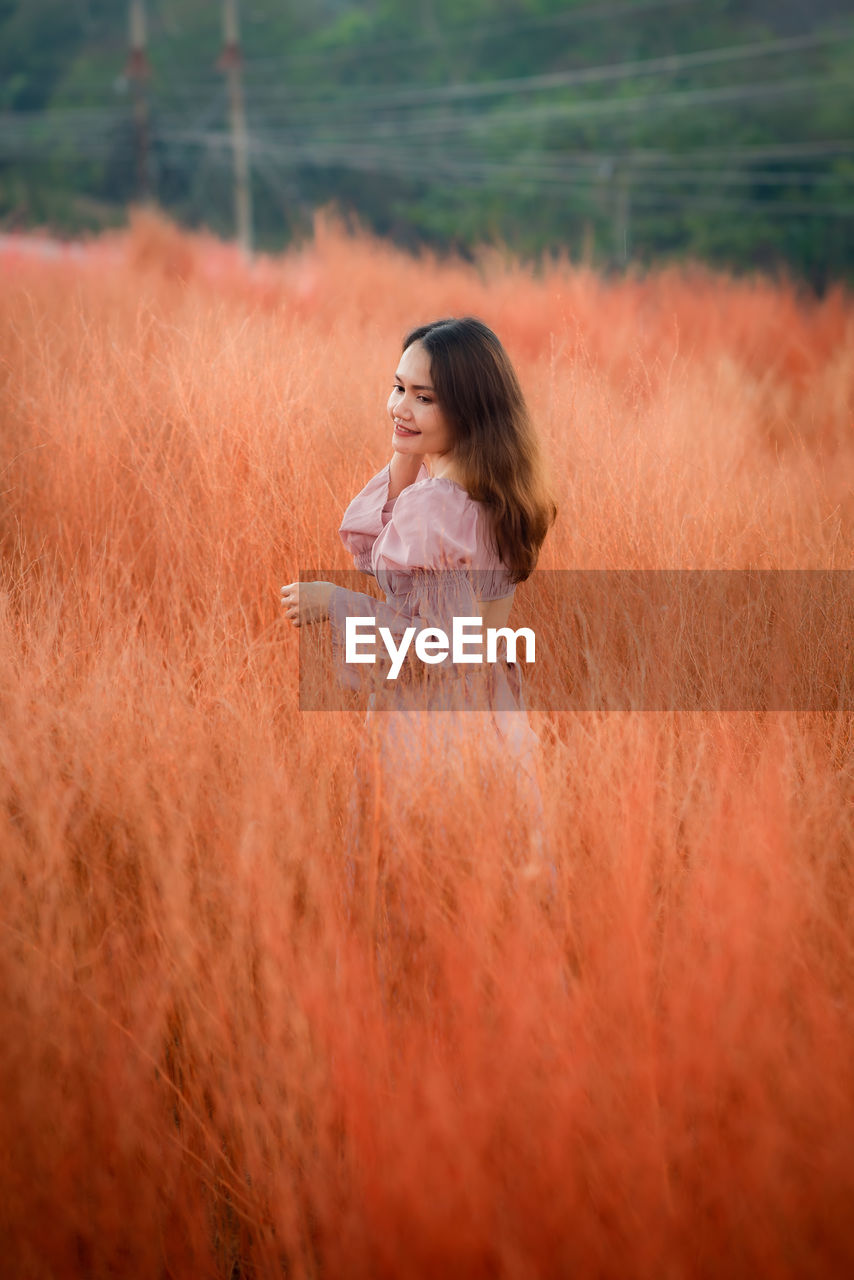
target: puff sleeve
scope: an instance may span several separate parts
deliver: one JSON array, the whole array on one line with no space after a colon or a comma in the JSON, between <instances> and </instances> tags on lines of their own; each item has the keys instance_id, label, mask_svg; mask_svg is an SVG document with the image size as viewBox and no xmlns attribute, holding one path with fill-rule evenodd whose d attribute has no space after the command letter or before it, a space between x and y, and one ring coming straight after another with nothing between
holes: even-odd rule
<instances>
[{"instance_id":1,"label":"puff sleeve","mask_svg":"<svg viewBox=\"0 0 854 1280\"><path fill-rule=\"evenodd\" d=\"M386 627L398 642L408 628L441 630L450 636L454 619L480 616L479 602L513 594L514 584L487 537L483 510L462 487L449 479L427 475L404 489L396 499L388 501L388 466L370 481L346 510L340 533L358 568L375 576L387 599L383 602L360 592L337 587L332 592L329 609L334 657L340 680L353 688L361 684L366 673L349 667L343 658L347 617L373 618L378 627ZM435 668L452 666L450 659Z\"/></svg>"},{"instance_id":2,"label":"puff sleeve","mask_svg":"<svg viewBox=\"0 0 854 1280\"><path fill-rule=\"evenodd\" d=\"M339 531L343 544L353 557L357 568L368 573L373 573L371 559L374 543L389 520L398 499L388 499L390 476L389 464L372 478L350 503L345 512ZM423 463L418 474L417 480L425 479L429 475Z\"/></svg>"},{"instance_id":3,"label":"puff sleeve","mask_svg":"<svg viewBox=\"0 0 854 1280\"><path fill-rule=\"evenodd\" d=\"M413 485L399 496L392 514L373 547L373 569L384 589L396 595L405 589L406 575L417 576L431 572L433 587L442 582L449 589L453 586L459 603L459 584L451 584L451 572L467 575L469 597L483 602L512 595L516 586L491 544L486 530L484 509L459 486L450 481L439 479Z\"/></svg>"},{"instance_id":4,"label":"puff sleeve","mask_svg":"<svg viewBox=\"0 0 854 1280\"><path fill-rule=\"evenodd\" d=\"M414 569L445 570L471 566L477 557L478 546L477 533L478 516L477 507L460 487L448 482L433 482L414 484L403 491L396 501L376 550L374 568L395 571L410 571Z\"/></svg>"},{"instance_id":5,"label":"puff sleeve","mask_svg":"<svg viewBox=\"0 0 854 1280\"><path fill-rule=\"evenodd\" d=\"M349 506L341 530L342 539L354 555L356 566L374 573L388 596L385 604L359 592L336 587L332 594L329 615L337 664L344 683L355 684L343 661L343 637L347 617L372 617L399 639L408 627L450 629L454 616L474 616L477 612L477 599L468 569L477 551L477 509L463 489L448 482L415 482L390 503L381 501L387 493L388 468L384 469Z\"/></svg>"}]
</instances>

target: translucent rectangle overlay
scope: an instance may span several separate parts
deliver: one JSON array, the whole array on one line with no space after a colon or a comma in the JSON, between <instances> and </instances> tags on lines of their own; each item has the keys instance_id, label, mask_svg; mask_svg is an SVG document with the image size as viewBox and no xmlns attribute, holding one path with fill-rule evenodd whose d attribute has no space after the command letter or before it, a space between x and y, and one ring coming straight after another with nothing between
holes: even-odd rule
<instances>
[{"instance_id":1,"label":"translucent rectangle overlay","mask_svg":"<svg viewBox=\"0 0 854 1280\"><path fill-rule=\"evenodd\" d=\"M498 662L453 662L451 643L454 617L476 616L479 599L496 594L496 576L478 571L420 571L382 578L388 599L372 578L354 571L301 570L300 581L327 580L337 584L330 621L300 628L300 710L505 709L521 706L533 711L851 711L854 707L854 570L539 570L517 587L507 627L535 633L534 661L520 637L514 662L506 661L503 637L497 639ZM437 665L421 661L415 651L419 632L429 627L448 633L449 657ZM361 654L376 652L375 664L345 662L345 617L360 616ZM388 679L394 661L378 630L383 625L398 652L408 627L416 627L396 679ZM476 653L479 646L470 639L463 653ZM439 650L435 635L423 653ZM477 628L467 623L467 636L477 635Z\"/></svg>"}]
</instances>

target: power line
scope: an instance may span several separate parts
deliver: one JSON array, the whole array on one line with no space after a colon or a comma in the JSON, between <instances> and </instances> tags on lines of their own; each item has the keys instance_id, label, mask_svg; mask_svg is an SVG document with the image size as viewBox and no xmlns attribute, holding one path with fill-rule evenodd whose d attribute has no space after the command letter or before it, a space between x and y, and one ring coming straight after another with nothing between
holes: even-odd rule
<instances>
[{"instance_id":1,"label":"power line","mask_svg":"<svg viewBox=\"0 0 854 1280\"><path fill-rule=\"evenodd\" d=\"M854 216L854 203L778 199L767 201L714 196L687 191L662 192L649 190L649 185L673 175L653 172L630 176L641 178L644 185L639 189L635 182L630 184L632 206L655 210L705 211L760 214L767 218L813 216L847 219ZM488 184L504 185L515 190L542 191L550 187L571 204L607 188L609 175L604 179L588 170L586 174L545 172L512 164L489 166L454 165L447 162L437 168L437 176L453 177L457 189L481 189ZM381 152L368 156L344 152L333 157L315 154L309 149L296 153L261 144L256 140L252 147L253 155L264 159L267 177L275 178L275 171L266 166L275 160L289 167L307 166L344 168L357 172L374 172L396 177L419 177L423 170L401 158ZM223 168L230 167L228 135L215 135L207 141L219 139L223 145L206 149L207 159ZM95 159L107 153L108 148L87 144L84 155ZM79 162L80 152L63 157L69 165ZM694 173L681 175L686 180L700 176ZM124 156L124 164L130 168L131 156ZM703 176L721 177L706 171Z\"/></svg>"},{"instance_id":2,"label":"power line","mask_svg":"<svg viewBox=\"0 0 854 1280\"><path fill-rule=\"evenodd\" d=\"M777 98L829 92L854 93L854 84L846 77L802 77L785 80L773 80L744 85L727 85L708 89L686 90L579 101L563 101L530 107L501 108L486 112L457 111L452 114L428 114L402 120L377 118L368 124L330 115L323 123L338 128L335 138L316 133L314 141L356 146L367 137L393 144L405 139L419 140L426 134L432 140L468 134L487 134L529 123L551 123L651 113L662 110L770 102ZM311 120L291 118L290 128L278 134L280 139L302 139ZM268 120L265 131L271 137L275 126Z\"/></svg>"},{"instance_id":3,"label":"power line","mask_svg":"<svg viewBox=\"0 0 854 1280\"><path fill-rule=\"evenodd\" d=\"M838 176L832 171L750 171L738 173L720 169L698 168L689 169L653 168L648 165L639 170L632 169L629 153L619 156L605 152L586 157L586 165L548 164L525 159L500 163L479 161L470 157L442 158L429 162L430 178L449 176L465 181L499 179L578 185L601 186L619 173L647 185L672 186L681 183L712 181L719 185L738 184L768 188L790 186L797 183L820 182ZM324 146L307 144L283 147L259 135L252 141L253 152L289 166L338 167L424 177L425 164L407 153L373 146ZM227 149L227 135L212 132L202 137L191 138L185 133L177 134L177 141L202 143L213 151ZM849 154L854 153L853 141L844 148Z\"/></svg>"},{"instance_id":4,"label":"power line","mask_svg":"<svg viewBox=\"0 0 854 1280\"><path fill-rule=\"evenodd\" d=\"M621 154L623 158L634 163L679 163L684 157L719 158L730 160L737 156L744 160L760 159L824 157L830 155L854 154L854 139L837 139L833 140L814 140L751 145L735 145L724 148L708 146L692 147L670 153L654 149L635 148ZM569 158L582 159L585 153L561 152Z\"/></svg>"},{"instance_id":5,"label":"power line","mask_svg":"<svg viewBox=\"0 0 854 1280\"><path fill-rule=\"evenodd\" d=\"M505 96L637 78L642 76L675 73L686 70L796 52L838 42L842 34L850 34L837 28L807 35L719 47L692 52L529 76L437 86L394 86L367 93L363 89L345 93L336 93L330 100L335 107L366 109L378 106L422 105L426 103L460 101L493 96ZM261 101L286 100L292 106L305 90L256 86L253 94Z\"/></svg>"},{"instance_id":6,"label":"power line","mask_svg":"<svg viewBox=\"0 0 854 1280\"><path fill-rule=\"evenodd\" d=\"M112 133L115 126L131 119L128 109L113 106L44 111L14 111L0 114L0 138L20 138L25 141L50 143L54 138L76 141L82 144L93 132ZM687 157L731 160L735 157L750 159L803 158L851 154L854 144L853 138L797 140L749 145L737 144L725 147L709 146L691 146L674 151L637 147L620 153L611 147L607 153L635 164L661 164L680 163ZM209 131L202 127L217 110L223 109L225 101L221 84L212 97L203 99L204 107L193 133L194 138L207 138ZM561 156L571 161L598 163L598 152L560 149ZM172 126L169 116L161 112L159 116L161 133Z\"/></svg>"},{"instance_id":7,"label":"power line","mask_svg":"<svg viewBox=\"0 0 854 1280\"><path fill-rule=\"evenodd\" d=\"M443 160L435 167L439 176L465 177L475 175L488 179L492 178L529 179L548 184L584 183L598 185L613 179L615 175L626 175L647 185L669 186L690 183L760 187L768 189L820 182L836 177L832 171L730 172L720 169L644 169L640 171L606 153L601 153L592 165L582 166L534 164L521 161L485 162L468 159ZM404 155L371 149L325 150L308 147L277 153L291 165L307 163L320 167L344 165L375 166L381 169L391 165L399 172L420 173L424 170Z\"/></svg>"},{"instance_id":8,"label":"power line","mask_svg":"<svg viewBox=\"0 0 854 1280\"><path fill-rule=\"evenodd\" d=\"M646 113L663 110L768 101L776 98L825 91L854 93L854 84L848 76L831 77L805 77L735 86L729 85L710 88L554 103L535 106L465 114L459 111L450 116L420 116L404 122L407 136L441 133L482 132L526 122L544 123ZM392 119L383 123L383 131L390 137L399 136L403 130L403 121Z\"/></svg>"},{"instance_id":9,"label":"power line","mask_svg":"<svg viewBox=\"0 0 854 1280\"><path fill-rule=\"evenodd\" d=\"M349 40L340 44L330 43L316 50L305 50L273 57L256 57L245 60L245 68L250 75L278 74L291 66L304 62L325 64L343 57L363 60L367 57L382 56L392 51L437 47L469 41L480 43L486 39L530 29L543 30L572 26L595 20L630 19L663 9L692 9L703 0L637 0L633 3L594 4L585 8L512 20L496 21L459 28L447 28L435 36L417 36L355 45ZM179 67L180 84L175 87L180 92L213 87L217 83L214 74L188 76ZM158 80L165 74L162 60L151 70L154 81Z\"/></svg>"},{"instance_id":10,"label":"power line","mask_svg":"<svg viewBox=\"0 0 854 1280\"><path fill-rule=\"evenodd\" d=\"M648 75L675 74L683 71L794 53L833 44L854 34L851 25L800 36L750 42L645 59L640 59L535 75L484 81L470 81L446 85L394 85L372 90L362 86L341 93L324 84L313 90L298 86L252 84L251 95L256 103L286 102L290 110L303 103L311 107L364 111L378 107L403 106L473 100L487 97L537 93L555 89L641 78ZM179 91L189 94L195 92L191 82L185 82ZM248 69L254 73L257 63L252 63Z\"/></svg>"},{"instance_id":11,"label":"power line","mask_svg":"<svg viewBox=\"0 0 854 1280\"><path fill-rule=\"evenodd\" d=\"M854 216L854 203L822 203L803 201L781 200L768 201L697 195L693 193L650 193L631 187L631 201L649 209L668 209L755 213L768 217L818 216L845 219ZM341 167L362 171L380 172L394 176L411 176L411 170L404 165L387 162L372 162L367 165L352 157L349 162L341 161ZM520 177L517 172L507 175L515 190L526 184L536 191L541 188L537 179ZM484 185L469 171L459 175L458 187L477 189ZM573 182L567 188L565 196L569 201L590 194L591 183L586 191ZM210 153L214 162L227 163L224 154ZM271 159L278 155L275 149L262 148L264 154Z\"/></svg>"},{"instance_id":12,"label":"power line","mask_svg":"<svg viewBox=\"0 0 854 1280\"><path fill-rule=\"evenodd\" d=\"M570 158L547 153L499 162L458 155L431 162L431 176L452 177L458 181L476 180L476 186L492 182L534 182L546 187L586 186L602 187L619 172L646 186L663 187L714 182L718 186L746 186L769 189L839 180L834 170L760 171L700 167L676 169L663 158L654 166L646 156L641 164L633 152L602 151L585 154L573 163ZM249 145L253 157L276 161L285 167L346 168L362 171L386 172L418 178L424 176L424 165L406 153L369 145L327 146L309 143L285 147L259 135ZM225 131L158 130L154 141L171 148L200 147L213 155L232 152L232 140ZM114 153L113 142L108 138L88 138L76 145L74 156L98 159ZM833 147L832 154L854 154L854 141L821 145ZM0 150L14 153L15 148L3 147L0 135Z\"/></svg>"},{"instance_id":13,"label":"power line","mask_svg":"<svg viewBox=\"0 0 854 1280\"><path fill-rule=\"evenodd\" d=\"M589 84L617 82L653 74L673 74L683 70L750 60L755 58L797 52L835 42L851 32L852 28L836 28L819 33L729 46L661 57L518 78L440 86L396 86L368 93L339 93L327 99L306 98L304 90L291 91L251 85L248 98L253 109L270 109L277 101L287 102L290 113L302 102L310 108L300 112L299 124L303 127L333 120L343 109L351 118L357 113L385 107L417 106L458 101L472 101L494 95L513 96ZM636 95L627 99L590 99L558 105L561 114L593 114L639 108L657 100L656 95ZM740 86L685 90L677 105L687 105L694 96L703 104L721 100L740 92ZM178 88L178 97L199 99L202 91L186 83ZM536 112L551 114L554 106L527 107L527 119L536 119ZM759 97L759 89L749 91L749 96ZM464 122L467 116L461 115L456 118ZM454 126L443 124L445 131Z\"/></svg>"},{"instance_id":14,"label":"power line","mask_svg":"<svg viewBox=\"0 0 854 1280\"><path fill-rule=\"evenodd\" d=\"M691 181L774 187L839 177L831 170L756 170L742 167L756 160L810 159L814 163L854 154L854 138L735 148L694 148L678 153L636 149L623 152L612 148L583 151L526 151L504 162L458 151L429 161L430 172L460 176L476 172L483 177L530 177L546 183L602 181L613 171L629 169L638 179L659 186ZM317 167L387 167L391 163L397 171L417 175L425 173L425 163L397 147L347 139L283 141L269 132L257 134L249 143L253 156L272 154L290 166L308 164ZM37 150L48 151L57 144L73 143L75 154L95 158L114 153L113 116L105 110L98 121L90 110L84 113L85 129L80 129L81 122L61 116L52 123L61 127L48 134L40 127L38 136L13 119L18 128L8 129L9 117L0 118L0 151L6 155ZM221 104L212 103L194 127L186 129L163 120L154 130L153 141L162 146L226 151L233 147L229 133L208 127L204 119ZM44 119L36 116L27 123L44 125ZM725 161L725 167L710 165L714 161Z\"/></svg>"},{"instance_id":15,"label":"power line","mask_svg":"<svg viewBox=\"0 0 854 1280\"><path fill-rule=\"evenodd\" d=\"M519 107L489 111L421 116L405 120L374 120L368 133L362 123L356 125L357 132L319 141L334 141L342 145L357 144L367 136L398 141L404 138L418 138L426 133L432 136L490 132L530 122L547 122L641 113L665 109L734 104L816 92L854 92L854 86L848 78L803 77L795 79L758 82L751 84L590 100L552 103L533 107ZM100 129L108 133L124 113L105 108L79 108L63 112L8 113L0 118L0 136L28 138L35 143L48 130L56 137L83 140L83 134ZM298 118L284 136L305 137L306 121ZM187 131L187 140L204 141L211 136L209 131ZM349 118L331 118L327 123L353 125ZM765 147L764 154L770 154L773 148ZM176 138L181 130L171 130Z\"/></svg>"},{"instance_id":16,"label":"power line","mask_svg":"<svg viewBox=\"0 0 854 1280\"><path fill-rule=\"evenodd\" d=\"M734 104L747 101L762 101L784 96L841 90L851 93L854 88L848 79L805 78L740 85L580 102L561 102L533 108L519 108L423 117L398 121L375 120L369 128L358 124L356 133L339 131L340 125L353 126L352 120L329 120L339 126L336 137L317 135L310 139L313 145L360 146L368 138L393 144L428 133L434 138L495 131L523 123L579 119L615 114L647 112L670 108ZM79 108L66 112L8 113L0 118L0 140L49 145L51 140L83 141L94 136L109 136L116 122L124 117L113 108ZM168 117L162 115L158 133L201 145L216 144L215 130L174 128ZM298 120L284 133L268 123L265 134L282 140L305 140L305 122ZM754 157L794 154L795 143L741 149ZM796 154L806 155L818 148L820 154L839 149L840 142L800 143ZM732 156L732 149L706 150L706 155Z\"/></svg>"},{"instance_id":17,"label":"power line","mask_svg":"<svg viewBox=\"0 0 854 1280\"><path fill-rule=\"evenodd\" d=\"M411 51L424 47L439 47L465 39L480 42L489 37L506 34L525 29L542 29L573 25L594 19L607 20L639 16L662 9L690 9L700 4L703 0L638 0L634 3L601 4L559 13L515 20L496 21L458 29L450 29L435 36L408 37L397 40L354 45L351 40L340 44L331 43L318 50L306 50L274 57L256 57L244 59L246 72L255 78L268 74L279 75L289 67L302 61L326 64L343 56L364 59L369 56L381 56L395 50ZM212 72L187 74L184 67L164 66L161 58L151 72L155 82L171 73L181 78L174 88L178 93L203 91L216 85L216 77ZM305 87L299 87L293 93L305 92ZM280 86L265 86L270 90Z\"/></svg>"},{"instance_id":18,"label":"power line","mask_svg":"<svg viewBox=\"0 0 854 1280\"><path fill-rule=\"evenodd\" d=\"M778 98L830 92L852 95L854 84L846 77L802 77L785 80L766 81L745 85L727 85L709 89L685 90L578 101L562 101L527 107L517 106L486 111L456 111L452 114L422 114L413 118L374 118L370 124L331 116L323 123L340 128L337 142L357 142L368 134L377 140L386 139L392 142L405 138L420 140L426 135L432 140L468 134L486 135L532 123L545 124L650 114L663 110L681 110L712 106L733 106L738 104L771 102ZM298 119L287 133L293 136L298 125L301 137L311 120ZM342 122L355 132L339 134Z\"/></svg>"}]
</instances>

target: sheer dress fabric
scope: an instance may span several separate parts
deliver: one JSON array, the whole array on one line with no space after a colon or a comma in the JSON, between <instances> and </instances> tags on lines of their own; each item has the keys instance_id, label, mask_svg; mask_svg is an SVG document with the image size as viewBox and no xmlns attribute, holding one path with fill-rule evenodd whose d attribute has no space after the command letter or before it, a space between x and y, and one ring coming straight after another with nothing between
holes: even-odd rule
<instances>
[{"instance_id":1,"label":"sheer dress fabric","mask_svg":"<svg viewBox=\"0 0 854 1280\"><path fill-rule=\"evenodd\" d=\"M388 464L371 479L347 507L339 533L357 568L374 577L385 595L385 604L365 594L336 587L329 605L336 665L343 681L355 687L369 666L357 672L344 664L344 629L347 616L373 617L399 638L408 626L439 628L452 636L453 618L478 616L478 602L511 596L516 589L491 542L485 509L451 479L430 477L423 464L415 482L393 499L388 498L390 476ZM453 679L436 681L434 699L425 705L422 692L417 705L409 695L404 671L396 682L393 697L397 710L390 715L368 712L368 727L378 716L383 722L383 754L398 763L404 755L432 761L460 750L479 755L484 766L495 755L534 776L537 741L524 708L520 667L514 663L476 664L454 668L449 659L442 667Z\"/></svg>"}]
</instances>

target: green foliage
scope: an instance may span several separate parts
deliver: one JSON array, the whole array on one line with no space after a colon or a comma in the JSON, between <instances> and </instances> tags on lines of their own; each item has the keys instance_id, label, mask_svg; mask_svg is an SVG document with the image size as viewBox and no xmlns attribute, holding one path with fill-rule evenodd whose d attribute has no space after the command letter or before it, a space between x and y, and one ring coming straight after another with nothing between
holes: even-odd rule
<instances>
[{"instance_id":1,"label":"green foliage","mask_svg":"<svg viewBox=\"0 0 854 1280\"><path fill-rule=\"evenodd\" d=\"M241 16L247 113L252 141L254 225L257 243L272 249L308 229L314 207L331 204L399 242L472 252L484 241L499 241L524 254L592 252L600 266L695 255L735 269L786 269L821 289L837 278L854 279L854 32L845 0L704 0L602 0L421 0L415 7L396 0L242 0ZM222 41L220 6L207 0L147 1L151 76L136 86L127 76L127 6L104 0L0 0L0 217L8 224L48 221L61 230L114 221L139 189L139 110L147 110L151 180L157 200L178 219L231 233L232 179L226 80L217 65Z\"/></svg>"}]
</instances>

